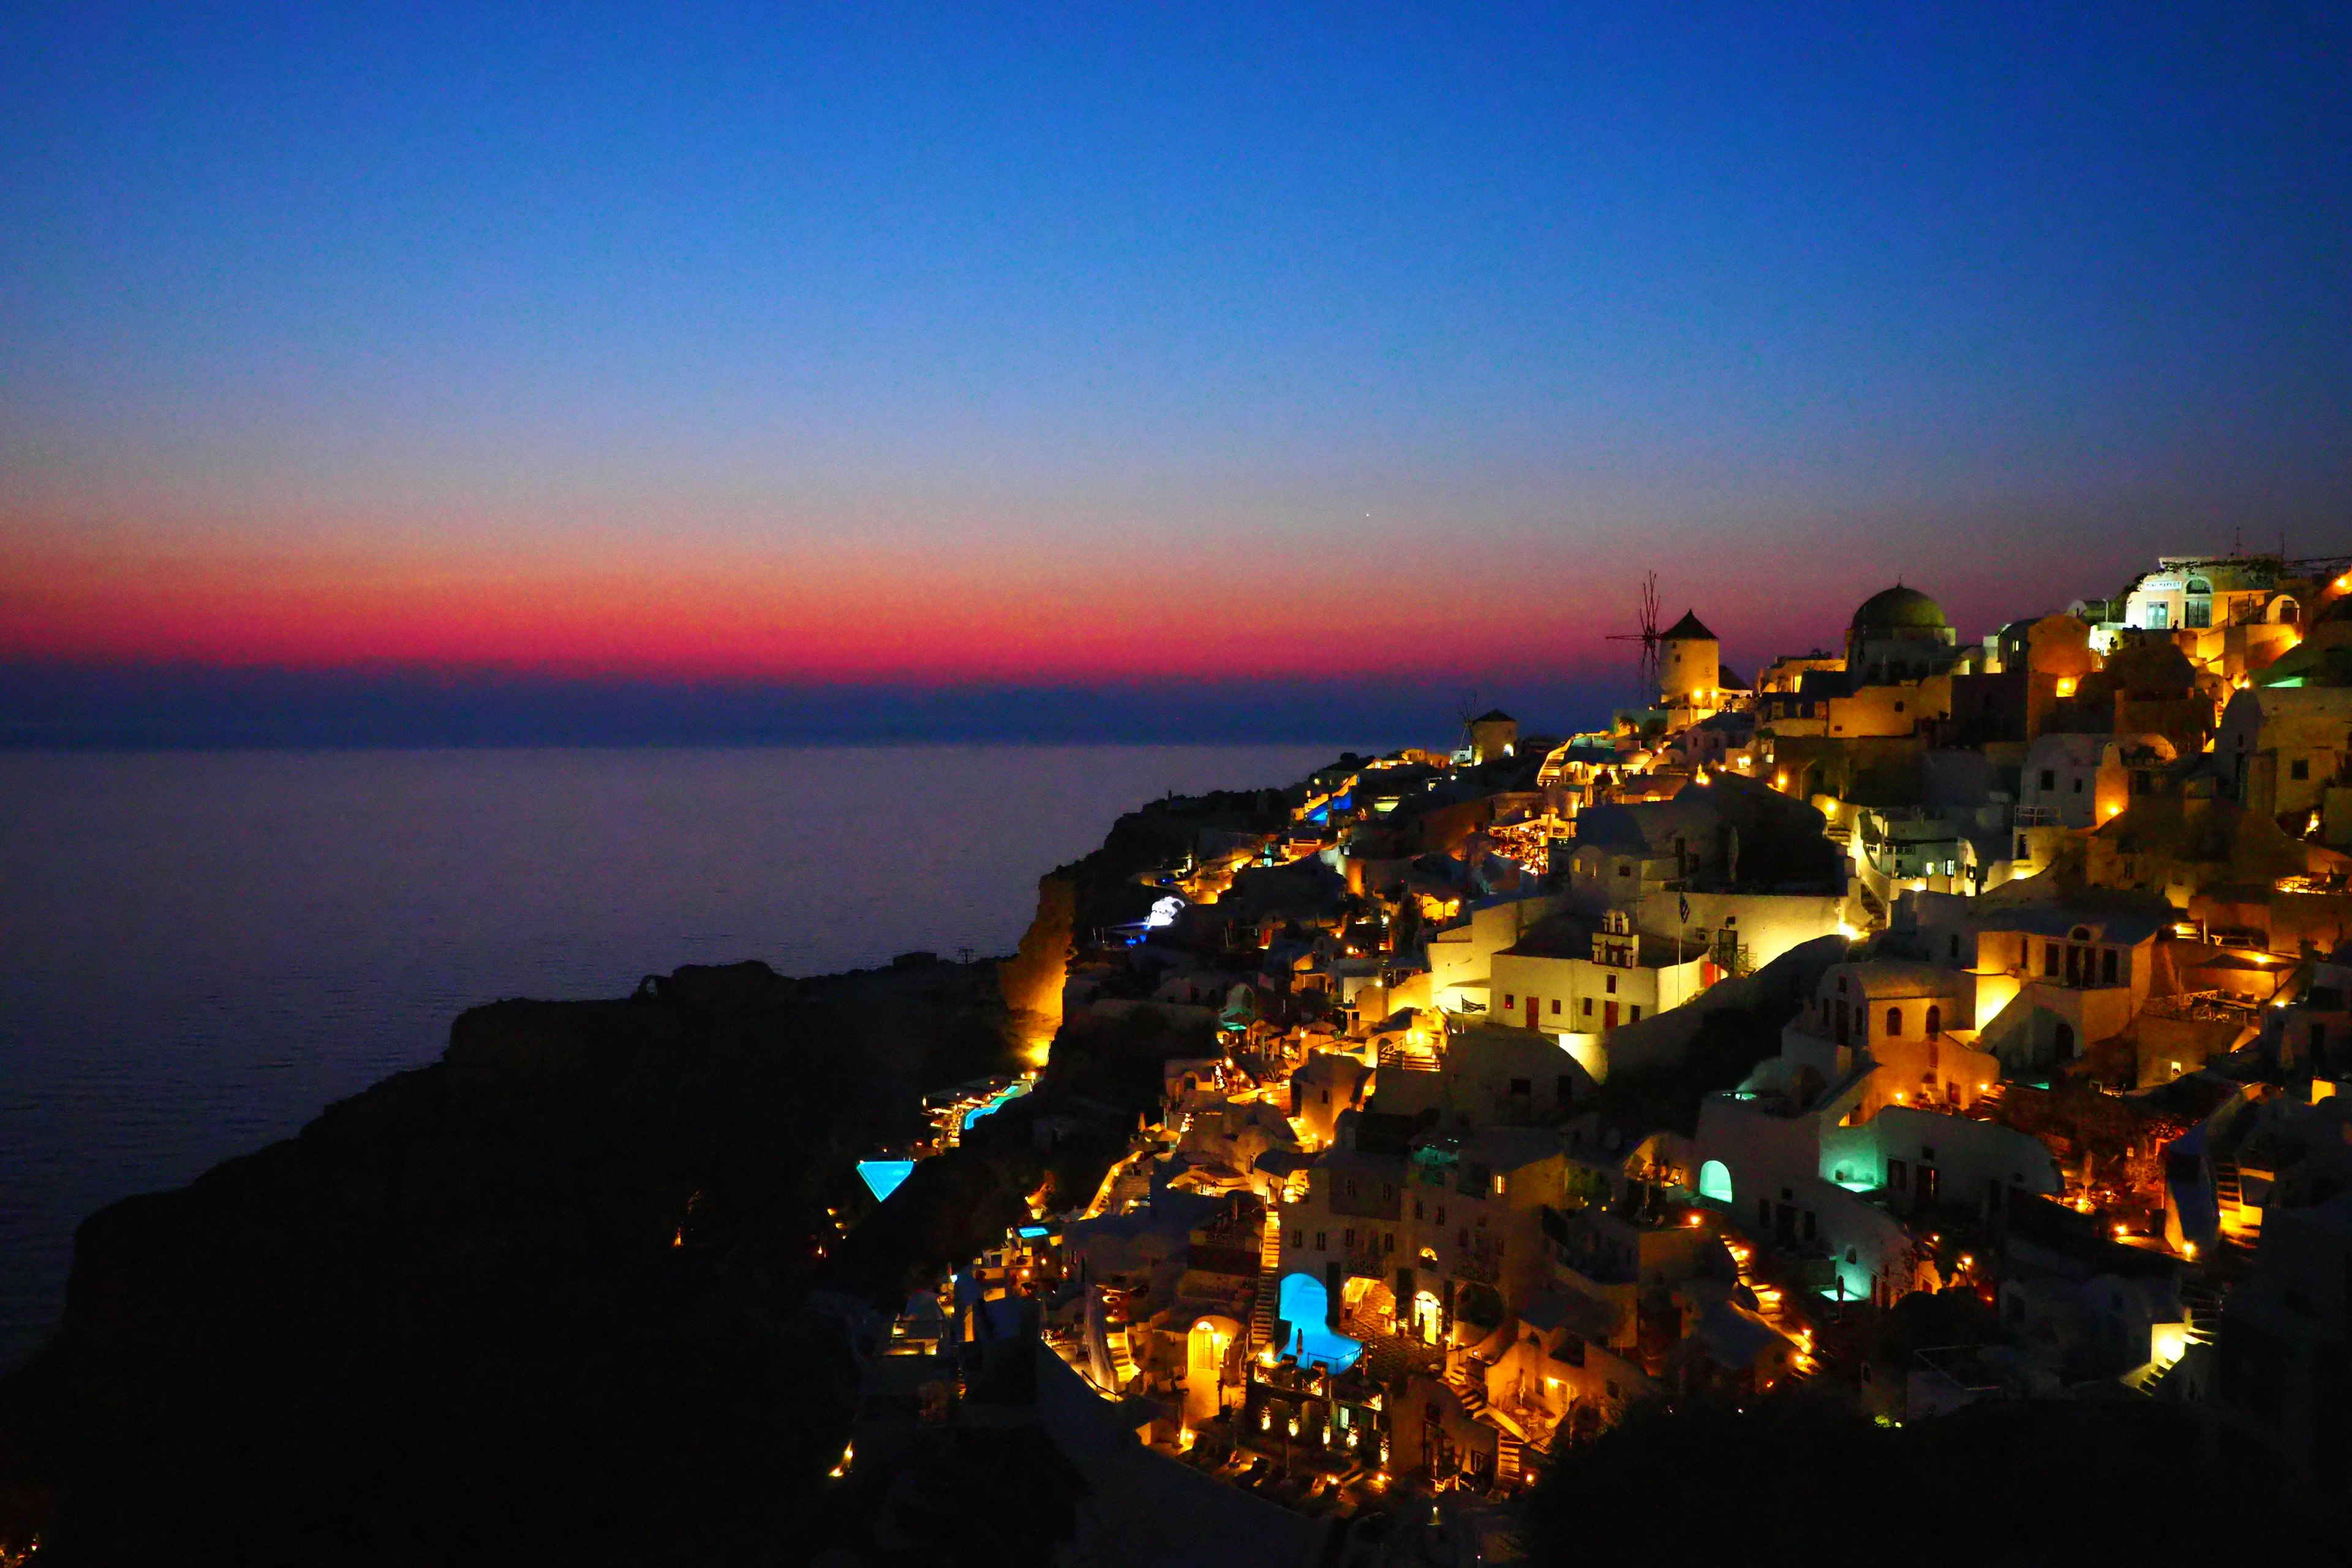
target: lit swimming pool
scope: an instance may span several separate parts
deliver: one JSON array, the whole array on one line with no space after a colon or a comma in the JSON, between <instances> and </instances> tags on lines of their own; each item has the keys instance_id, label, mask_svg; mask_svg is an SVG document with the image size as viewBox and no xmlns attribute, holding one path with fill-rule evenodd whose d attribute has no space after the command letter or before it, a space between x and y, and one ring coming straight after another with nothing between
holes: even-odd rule
<instances>
[{"instance_id":1,"label":"lit swimming pool","mask_svg":"<svg viewBox=\"0 0 2352 1568\"><path fill-rule=\"evenodd\" d=\"M1347 1369L1362 1354L1362 1343L1332 1331L1326 1324L1328 1296L1324 1284L1308 1274L1296 1272L1283 1278L1280 1287L1278 1316L1289 1323L1292 1338L1283 1351L1298 1354L1301 1364L1319 1364L1334 1372Z\"/></svg>"}]
</instances>

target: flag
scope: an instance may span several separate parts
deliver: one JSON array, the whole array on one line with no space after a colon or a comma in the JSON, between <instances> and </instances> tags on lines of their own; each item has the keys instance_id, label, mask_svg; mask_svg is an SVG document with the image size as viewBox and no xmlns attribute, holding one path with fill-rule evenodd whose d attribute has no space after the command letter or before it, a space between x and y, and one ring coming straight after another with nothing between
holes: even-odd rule
<instances>
[{"instance_id":1,"label":"flag","mask_svg":"<svg viewBox=\"0 0 2352 1568\"><path fill-rule=\"evenodd\" d=\"M1686 895L1680 895L1678 899L1679 918L1682 923L1688 924L1690 920L1690 908Z\"/></svg>"}]
</instances>

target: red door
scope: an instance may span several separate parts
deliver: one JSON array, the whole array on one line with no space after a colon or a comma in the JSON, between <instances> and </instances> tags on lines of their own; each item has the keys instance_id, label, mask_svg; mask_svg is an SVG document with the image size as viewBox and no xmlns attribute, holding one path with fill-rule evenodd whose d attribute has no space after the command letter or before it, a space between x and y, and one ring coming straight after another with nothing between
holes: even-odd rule
<instances>
[{"instance_id":1,"label":"red door","mask_svg":"<svg viewBox=\"0 0 2352 1568\"><path fill-rule=\"evenodd\" d=\"M1538 1026L1538 999L1530 994L1525 1000L1526 1027L1532 1030Z\"/></svg>"},{"instance_id":2,"label":"red door","mask_svg":"<svg viewBox=\"0 0 2352 1568\"><path fill-rule=\"evenodd\" d=\"M1618 1026L1619 1004L1615 999L1604 1002L1604 1028L1612 1029Z\"/></svg>"}]
</instances>

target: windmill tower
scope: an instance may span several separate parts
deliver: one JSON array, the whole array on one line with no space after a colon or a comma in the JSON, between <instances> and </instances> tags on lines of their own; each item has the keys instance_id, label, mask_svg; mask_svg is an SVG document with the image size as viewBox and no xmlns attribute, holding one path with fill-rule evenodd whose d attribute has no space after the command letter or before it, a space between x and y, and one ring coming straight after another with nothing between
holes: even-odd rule
<instances>
[{"instance_id":1,"label":"windmill tower","mask_svg":"<svg viewBox=\"0 0 2352 1568\"><path fill-rule=\"evenodd\" d=\"M1463 737L1455 754L1456 761L1476 765L1516 755L1518 722L1498 708L1483 712L1476 711L1475 692L1459 706Z\"/></svg>"},{"instance_id":2,"label":"windmill tower","mask_svg":"<svg viewBox=\"0 0 2352 1568\"><path fill-rule=\"evenodd\" d=\"M1663 633L1659 625L1660 602L1655 572L1645 574L1641 595L1637 629L1632 632L1607 635L1607 640L1637 642L1642 645L1638 659L1636 704L1643 709L1656 705L1660 695Z\"/></svg>"}]
</instances>

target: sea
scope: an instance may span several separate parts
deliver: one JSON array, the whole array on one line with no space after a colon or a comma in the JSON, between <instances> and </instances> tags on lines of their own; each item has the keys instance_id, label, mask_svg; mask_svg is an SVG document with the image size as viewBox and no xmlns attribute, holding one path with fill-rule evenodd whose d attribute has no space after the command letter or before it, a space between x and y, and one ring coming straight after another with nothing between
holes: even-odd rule
<instances>
[{"instance_id":1,"label":"sea","mask_svg":"<svg viewBox=\"0 0 2352 1568\"><path fill-rule=\"evenodd\" d=\"M1038 877L1097 847L1119 813L1166 794L1287 784L1331 760L1336 747L913 746L866 748L0 752L0 1368L18 1363L55 1327L79 1221L123 1195L179 1186L214 1164L293 1133L331 1102L439 1056L458 1012L494 998L611 998L678 965L761 959L783 973L815 974L878 964L903 952L1009 953L1032 916Z\"/></svg>"}]
</instances>

